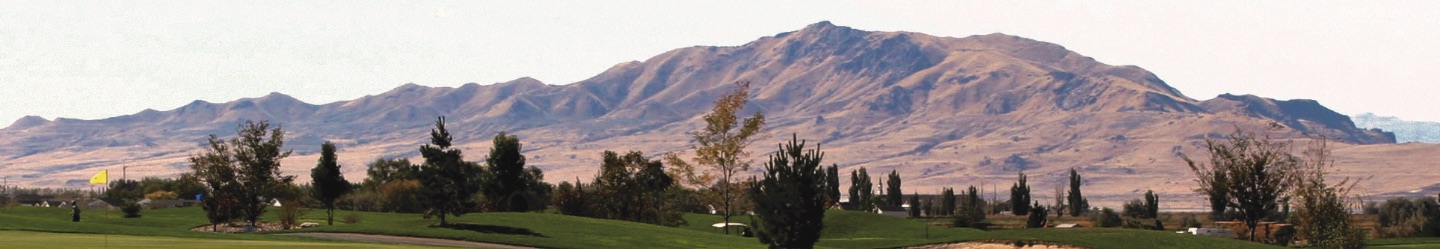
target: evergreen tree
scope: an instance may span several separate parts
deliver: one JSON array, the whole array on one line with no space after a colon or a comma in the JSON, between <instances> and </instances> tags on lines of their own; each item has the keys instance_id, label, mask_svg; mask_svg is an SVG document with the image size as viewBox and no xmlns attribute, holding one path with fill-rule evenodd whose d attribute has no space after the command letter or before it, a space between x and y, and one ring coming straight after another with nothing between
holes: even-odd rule
<instances>
[{"instance_id":1,"label":"evergreen tree","mask_svg":"<svg viewBox=\"0 0 1440 249\"><path fill-rule=\"evenodd\" d=\"M851 186L849 189L849 202L856 210L866 210L870 208L869 203L873 195L872 188L873 186L864 167L861 167L857 170L852 170L852 175Z\"/></svg>"},{"instance_id":2,"label":"evergreen tree","mask_svg":"<svg viewBox=\"0 0 1440 249\"><path fill-rule=\"evenodd\" d=\"M492 140L493 146L486 160L486 172L491 177L484 185L484 193L491 210L506 212L528 212L528 204L525 193L530 187L525 178L525 169L526 158L520 153L522 145L516 136L508 135L504 132L500 132Z\"/></svg>"},{"instance_id":3,"label":"evergreen tree","mask_svg":"<svg viewBox=\"0 0 1440 249\"><path fill-rule=\"evenodd\" d=\"M315 168L311 171L313 191L312 192L314 198L320 201L326 209L327 219L327 225L333 225L334 210L336 201L342 196L351 192L351 184L344 177L341 173L340 165L337 163L336 148L333 143L327 141L322 144L322 150L321 157Z\"/></svg>"},{"instance_id":4,"label":"evergreen tree","mask_svg":"<svg viewBox=\"0 0 1440 249\"><path fill-rule=\"evenodd\" d=\"M957 227L971 227L980 228L981 223L985 217L985 203L981 198L976 187L972 185L960 197L959 210L954 216L954 221L952 226Z\"/></svg>"},{"instance_id":5,"label":"evergreen tree","mask_svg":"<svg viewBox=\"0 0 1440 249\"><path fill-rule=\"evenodd\" d=\"M1073 217L1077 217L1079 216L1089 209L1088 203L1087 199L1083 197L1080 187L1082 183L1081 177L1076 170L1072 168L1070 171L1069 181L1070 185L1070 189L1067 197L1069 214Z\"/></svg>"},{"instance_id":6,"label":"evergreen tree","mask_svg":"<svg viewBox=\"0 0 1440 249\"><path fill-rule=\"evenodd\" d=\"M903 205L904 200L900 177L896 171L892 170L888 177L887 187L886 191L887 201L886 205L893 207L898 207Z\"/></svg>"},{"instance_id":7,"label":"evergreen tree","mask_svg":"<svg viewBox=\"0 0 1440 249\"><path fill-rule=\"evenodd\" d=\"M1031 197L1030 188L1027 182L1026 176L1022 171L1018 177L1017 183L1011 187L1011 191L1010 202L1013 215L1027 215L1030 208L1026 203L1031 203Z\"/></svg>"},{"instance_id":8,"label":"evergreen tree","mask_svg":"<svg viewBox=\"0 0 1440 249\"><path fill-rule=\"evenodd\" d=\"M463 161L462 153L459 149L451 148L452 138L445 127L444 116L437 118L436 127L431 133L431 143L420 148L421 155L425 158L425 162L418 171L424 192L422 197L428 210L425 214L426 219L435 215L439 217L441 227L450 225L445 218L449 215L459 216L469 212L476 205L472 196L480 190L480 183L483 169L476 163Z\"/></svg>"},{"instance_id":9,"label":"evergreen tree","mask_svg":"<svg viewBox=\"0 0 1440 249\"><path fill-rule=\"evenodd\" d=\"M1040 205L1037 200L1029 209L1026 226L1028 228L1043 228L1047 222L1048 211L1045 207Z\"/></svg>"},{"instance_id":10,"label":"evergreen tree","mask_svg":"<svg viewBox=\"0 0 1440 249\"><path fill-rule=\"evenodd\" d=\"M755 205L755 212L758 219L758 231L762 242L768 242L771 248L811 248L819 238L823 225L826 179L820 164L824 154L817 148L804 152L804 143L794 136L791 141L770 157L770 161L766 163L762 179L753 182L750 187L750 195Z\"/></svg>"},{"instance_id":11,"label":"evergreen tree","mask_svg":"<svg viewBox=\"0 0 1440 249\"><path fill-rule=\"evenodd\" d=\"M916 218L920 217L921 211L921 206L919 200L918 193L912 193L909 201L910 207L908 211L911 218Z\"/></svg>"}]
</instances>

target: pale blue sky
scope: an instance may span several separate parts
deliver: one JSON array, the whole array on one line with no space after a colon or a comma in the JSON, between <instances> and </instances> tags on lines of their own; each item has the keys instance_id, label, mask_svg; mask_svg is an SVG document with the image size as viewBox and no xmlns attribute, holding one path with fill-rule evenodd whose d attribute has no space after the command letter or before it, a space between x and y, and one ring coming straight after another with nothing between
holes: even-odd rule
<instances>
[{"instance_id":1,"label":"pale blue sky","mask_svg":"<svg viewBox=\"0 0 1440 249\"><path fill-rule=\"evenodd\" d=\"M1434 83L1440 62L1440 1L1398 1L1334 3L1311 1L1218 2L1204 1L1157 3L1153 1L1085 2L886 1L866 2L721 1L700 3L686 1L446 2L403 3L346 1L326 2L297 1L193 2L129 1L25 1L5 3L0 17L0 128L25 115L94 119L134 113L149 108L168 111L197 99L218 102L282 91L315 105L377 94L409 82L430 86L456 86L471 82L487 84L529 76L551 84L567 84L587 78L623 61L642 60L671 49L699 45L733 46L823 20L864 30L909 31L955 37L998 32L1056 43L1110 65L1138 65L1152 71L1190 97L1204 100L1221 93L1254 94L1281 99L1312 98L1345 114L1372 112L1414 120L1440 121L1440 84Z\"/></svg>"}]
</instances>

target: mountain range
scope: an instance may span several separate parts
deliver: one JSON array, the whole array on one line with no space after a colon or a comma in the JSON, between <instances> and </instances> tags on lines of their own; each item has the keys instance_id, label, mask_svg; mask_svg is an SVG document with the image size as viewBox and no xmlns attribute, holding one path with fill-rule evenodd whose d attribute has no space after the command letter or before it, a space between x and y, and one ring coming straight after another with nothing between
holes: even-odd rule
<instances>
[{"instance_id":1,"label":"mountain range","mask_svg":"<svg viewBox=\"0 0 1440 249\"><path fill-rule=\"evenodd\" d=\"M1390 116L1380 116L1373 113L1362 113L1364 114L1355 115L1353 119L1357 127L1380 129L1394 133L1398 142L1411 142L1440 143L1440 122L1409 121Z\"/></svg>"},{"instance_id":2,"label":"mountain range","mask_svg":"<svg viewBox=\"0 0 1440 249\"><path fill-rule=\"evenodd\" d=\"M976 185L988 191L1009 186L1019 172L1027 173L1038 200L1053 193L1044 190L1063 184L1070 168L1085 176L1087 197L1102 205L1137 198L1147 189L1174 197L1168 208L1198 207L1203 200L1194 198L1192 175L1179 156L1206 157L1202 149L1206 138L1220 138L1238 129L1263 132L1275 138L1295 139L1296 147L1304 147L1306 137L1331 137L1340 176L1385 178L1361 183L1362 190L1374 193L1406 191L1430 185L1437 174L1428 173L1425 162L1440 161L1432 144L1396 144L1396 135L1383 130L1357 128L1354 121L1312 100L1277 100L1258 96L1225 94L1203 101L1190 98L1140 66L1111 66L1054 44L999 33L955 38L907 32L871 32L821 22L737 46L697 46L672 50L641 61L623 62L588 79L558 86L527 78L485 85L472 83L457 87L431 87L407 83L387 92L334 103L310 104L280 93L219 103L197 101L169 111L145 110L134 114L97 120L22 118L0 132L0 171L22 186L80 187L98 170L137 172L137 176L173 176L189 170L185 158L199 151L209 133L229 138L242 120L269 120L287 130L286 146L297 153L283 162L283 171L306 181L322 141L336 142L346 176L354 182L364 178L365 163L383 157L416 158L437 116L446 116L458 147L468 153L467 160L481 161L494 134L503 131L520 136L529 164L543 169L549 182L588 180L598 168L601 151L640 151L654 157L666 152L685 152L691 147L688 133L704 128L701 118L719 96L732 90L736 81L753 82L753 97L742 112L765 114L768 124L749 149L757 167L777 144L795 134L826 151L825 164L838 164L844 173L864 166L871 173L899 171L907 192L935 193L942 187Z\"/></svg>"}]
</instances>

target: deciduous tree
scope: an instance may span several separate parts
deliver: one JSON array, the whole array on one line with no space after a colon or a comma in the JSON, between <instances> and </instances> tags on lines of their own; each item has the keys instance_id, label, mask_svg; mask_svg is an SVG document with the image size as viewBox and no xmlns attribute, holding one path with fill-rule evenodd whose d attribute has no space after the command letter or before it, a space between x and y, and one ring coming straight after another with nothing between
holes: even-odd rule
<instances>
[{"instance_id":1,"label":"deciduous tree","mask_svg":"<svg viewBox=\"0 0 1440 249\"><path fill-rule=\"evenodd\" d=\"M1071 169L1070 172L1069 179L1070 189L1067 197L1069 214L1073 217L1077 217L1079 216L1089 209L1088 200L1084 198L1081 192L1082 178L1075 169Z\"/></svg>"},{"instance_id":2,"label":"deciduous tree","mask_svg":"<svg viewBox=\"0 0 1440 249\"><path fill-rule=\"evenodd\" d=\"M333 143L327 141L322 144L321 156L315 168L311 169L312 183L314 189L312 193L314 198L322 203L326 209L327 221L327 225L333 225L334 210L336 201L341 197L351 192L351 183L343 177L340 166L337 161L336 148Z\"/></svg>"},{"instance_id":3,"label":"deciduous tree","mask_svg":"<svg viewBox=\"0 0 1440 249\"><path fill-rule=\"evenodd\" d=\"M1233 208L1240 214L1240 218L1251 232L1248 238L1255 240L1255 228L1262 219L1277 211L1280 205L1278 201L1289 195L1299 171L1299 160L1289 153L1289 142L1273 141L1268 137L1245 132L1238 130L1225 141L1206 139L1207 150L1211 155L1208 163L1194 160L1182 154L1182 158L1196 175L1199 184L1198 193L1218 196L1212 192L1224 192L1226 207Z\"/></svg>"},{"instance_id":4,"label":"deciduous tree","mask_svg":"<svg viewBox=\"0 0 1440 249\"><path fill-rule=\"evenodd\" d=\"M852 170L851 186L848 191L850 195L849 200L850 205L857 209L863 210L871 208L870 201L873 196L873 186L864 167L861 167L857 170Z\"/></svg>"},{"instance_id":5,"label":"deciduous tree","mask_svg":"<svg viewBox=\"0 0 1440 249\"><path fill-rule=\"evenodd\" d=\"M292 153L283 149L284 141L284 131L278 127L272 129L267 121L256 122L247 120L237 128L237 137L227 142L212 134L208 140L209 146L207 152L189 157L194 176L199 177L206 187L207 196L201 202L213 224L229 220L237 215L250 225L254 224L269 205L271 199L285 194L284 190L293 185L293 176L282 176L280 169L280 161Z\"/></svg>"},{"instance_id":6,"label":"deciduous tree","mask_svg":"<svg viewBox=\"0 0 1440 249\"><path fill-rule=\"evenodd\" d=\"M681 159L679 154L667 153L666 160L672 167L670 172L674 179L684 179L686 183L696 186L711 186L723 211L722 215L724 222L729 223L738 199L735 175L749 169L750 162L746 157L750 154L744 149L752 142L751 138L756 135L765 123L765 117L758 112L739 121L738 114L750 97L750 81L735 82L736 90L717 99L712 111L703 117L706 123L705 129L691 134L695 142L694 149L693 165ZM697 172L696 166L705 167L709 170ZM728 235L729 225L724 230Z\"/></svg>"},{"instance_id":7,"label":"deciduous tree","mask_svg":"<svg viewBox=\"0 0 1440 249\"><path fill-rule=\"evenodd\" d=\"M1017 215L1027 215L1031 208L1026 204L1031 202L1030 187L1027 182L1026 176L1022 171L1017 178L1017 182L1011 187L1010 200L1012 214Z\"/></svg>"},{"instance_id":8,"label":"deciduous tree","mask_svg":"<svg viewBox=\"0 0 1440 249\"><path fill-rule=\"evenodd\" d=\"M484 193L491 210L507 212L527 212L529 206L526 193L532 183L526 179L526 158L519 152L523 149L518 137L501 132L492 139L493 146L486 160L486 172L492 177L484 183Z\"/></svg>"},{"instance_id":9,"label":"deciduous tree","mask_svg":"<svg viewBox=\"0 0 1440 249\"><path fill-rule=\"evenodd\" d=\"M886 198L887 202L886 205L893 207L898 207L904 204L902 185L901 184L902 180L896 171L892 170L892 172L888 175L888 179L886 191Z\"/></svg>"},{"instance_id":10,"label":"deciduous tree","mask_svg":"<svg viewBox=\"0 0 1440 249\"><path fill-rule=\"evenodd\" d=\"M838 165L831 164L833 165L826 168L827 194L827 206L836 204L841 201L841 196L838 169Z\"/></svg>"},{"instance_id":11,"label":"deciduous tree","mask_svg":"<svg viewBox=\"0 0 1440 249\"><path fill-rule=\"evenodd\" d=\"M1358 183L1358 179L1342 178L1338 183L1332 184L1326 182L1326 176L1333 172L1334 163L1329 155L1328 141L1322 137L1313 142L1306 152L1306 160L1302 161L1298 170L1297 185L1294 189L1294 199L1297 203L1296 209L1292 216L1301 229L1300 233L1309 238L1311 244L1319 248L1361 248L1364 244L1364 232L1356 221L1350 219L1348 200L1349 192Z\"/></svg>"}]
</instances>

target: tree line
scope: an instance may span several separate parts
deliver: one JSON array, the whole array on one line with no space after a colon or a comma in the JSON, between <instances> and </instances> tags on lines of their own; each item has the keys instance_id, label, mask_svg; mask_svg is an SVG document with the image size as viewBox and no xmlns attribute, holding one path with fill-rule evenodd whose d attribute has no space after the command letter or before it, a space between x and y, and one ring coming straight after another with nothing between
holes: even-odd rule
<instances>
[{"instance_id":1,"label":"tree line","mask_svg":"<svg viewBox=\"0 0 1440 249\"><path fill-rule=\"evenodd\" d=\"M544 182L542 170L527 166L519 138L502 132L492 138L493 145L483 162L466 161L447 128L444 116L437 118L428 143L418 149L424 161L417 165L406 159L378 159L367 166L367 179L353 184L341 177L333 143L322 143L322 155L312 172L312 183L296 184L293 177L280 174L279 162L292 153L284 148L284 131L264 121L247 121L236 129L236 137L225 140L211 134L204 152L188 158L193 172L182 175L170 192L196 193L212 224L238 220L253 225L273 200L326 208L328 222L333 223L335 209L420 213L425 218L438 218L440 227L449 225L447 218L478 211L523 212L554 208L562 214L632 221L673 226L684 225L681 213L710 211L722 216L727 225L735 215L750 210L756 219L749 223L759 241L777 247L809 247L818 237L825 208L836 207L841 201L838 165L820 166L824 154L818 147L805 151L805 142L794 136L770 155L759 178L740 179L737 175L750 169L747 148L766 120L759 112L744 118L738 113L750 96L748 82L737 82L735 91L721 97L704 117L706 128L689 134L694 141L689 158L682 152L663 153L655 160L640 152L603 152L598 174L587 182L577 179L553 185ZM1325 181L1331 166L1323 139L1300 156L1288 151L1288 143L1237 130L1228 140L1205 140L1210 160L1200 161L1181 155L1199 182L1196 191L1206 195L1212 206L1212 219L1240 219L1250 231L1249 239L1260 240L1254 233L1260 221L1291 221L1304 228L1298 232L1320 246L1350 247L1363 239L1346 214L1347 193L1355 182L1347 178L1335 183ZM1045 206L1032 199L1027 175L1019 172L1007 201L985 200L974 185L957 194L954 188L942 188L939 199L921 201L916 193L909 197L910 216L931 215L950 216L954 227L983 227L985 215L1003 212L1027 217L1026 227L1045 227L1048 214L1092 215L1102 227L1120 223L1119 215L1140 219L1156 219L1160 198L1151 191L1123 206L1122 212L1091 207L1080 189L1084 183L1077 169L1069 170L1067 191L1057 186L1054 205ZM894 170L875 185L864 167L852 170L847 209L867 210L874 207L897 207L906 203L900 175ZM1417 216L1431 217L1433 205L1423 201L1405 205L1387 204L1399 218L1389 218L1385 224L1400 224ZM134 199L140 184L120 180L111 199ZM1414 230L1433 231L1427 222Z\"/></svg>"}]
</instances>

